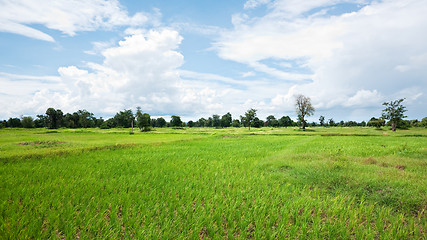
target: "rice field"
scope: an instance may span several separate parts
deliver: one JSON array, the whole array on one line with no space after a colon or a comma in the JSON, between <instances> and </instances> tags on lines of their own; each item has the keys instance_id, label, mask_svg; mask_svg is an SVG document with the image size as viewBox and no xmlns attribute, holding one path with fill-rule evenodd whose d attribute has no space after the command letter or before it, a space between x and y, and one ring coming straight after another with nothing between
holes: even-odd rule
<instances>
[{"instance_id":1,"label":"rice field","mask_svg":"<svg viewBox=\"0 0 427 240\"><path fill-rule=\"evenodd\" d=\"M427 130L420 128L392 132L386 129L379 131L373 128L314 128L303 131L296 128L226 129L199 128L193 129L157 129L153 132L129 134L129 129L100 130L96 129L59 130L35 129L0 129L0 239L228 239L425 239L427 235Z\"/></svg>"}]
</instances>

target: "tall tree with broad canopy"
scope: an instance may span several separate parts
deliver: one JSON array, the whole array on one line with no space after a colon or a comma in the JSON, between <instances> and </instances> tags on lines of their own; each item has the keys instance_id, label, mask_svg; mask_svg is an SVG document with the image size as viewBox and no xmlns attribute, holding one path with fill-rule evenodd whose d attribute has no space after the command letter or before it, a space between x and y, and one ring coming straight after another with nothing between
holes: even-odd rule
<instances>
[{"instance_id":1,"label":"tall tree with broad canopy","mask_svg":"<svg viewBox=\"0 0 427 240\"><path fill-rule=\"evenodd\" d=\"M249 131L252 124L255 119L257 110L250 108L245 114L245 116L241 116L241 122L246 126L248 126Z\"/></svg>"},{"instance_id":2,"label":"tall tree with broad canopy","mask_svg":"<svg viewBox=\"0 0 427 240\"><path fill-rule=\"evenodd\" d=\"M174 115L170 117L172 118L171 119L170 123L172 127L182 127L182 122L179 116Z\"/></svg>"},{"instance_id":3,"label":"tall tree with broad canopy","mask_svg":"<svg viewBox=\"0 0 427 240\"><path fill-rule=\"evenodd\" d=\"M149 131L151 123L150 119L150 115L147 113L142 113L141 107L137 107L136 117L137 119L137 124L138 128L142 131Z\"/></svg>"},{"instance_id":4,"label":"tall tree with broad canopy","mask_svg":"<svg viewBox=\"0 0 427 240\"><path fill-rule=\"evenodd\" d=\"M54 108L48 108L46 111L47 118L47 122L48 128L52 129L56 129L60 127L61 127L62 120L63 116L63 112L59 109L55 110Z\"/></svg>"},{"instance_id":5,"label":"tall tree with broad canopy","mask_svg":"<svg viewBox=\"0 0 427 240\"><path fill-rule=\"evenodd\" d=\"M311 116L314 112L315 110L311 103L311 102L310 98L301 94L296 96L295 104L296 110L298 117L302 124L302 129L305 129L306 124L305 117L307 116Z\"/></svg>"},{"instance_id":6,"label":"tall tree with broad canopy","mask_svg":"<svg viewBox=\"0 0 427 240\"><path fill-rule=\"evenodd\" d=\"M382 116L383 119L386 119L390 121L392 129L392 131L396 131L396 128L399 121L406 117L403 113L406 111L406 107L401 104L405 99L405 98L397 100L388 102L384 102L382 105L386 107L383 111Z\"/></svg>"},{"instance_id":7,"label":"tall tree with broad canopy","mask_svg":"<svg viewBox=\"0 0 427 240\"><path fill-rule=\"evenodd\" d=\"M228 113L222 116L221 119L221 126L226 128L231 126L232 124L232 116L230 112L228 112Z\"/></svg>"}]
</instances>

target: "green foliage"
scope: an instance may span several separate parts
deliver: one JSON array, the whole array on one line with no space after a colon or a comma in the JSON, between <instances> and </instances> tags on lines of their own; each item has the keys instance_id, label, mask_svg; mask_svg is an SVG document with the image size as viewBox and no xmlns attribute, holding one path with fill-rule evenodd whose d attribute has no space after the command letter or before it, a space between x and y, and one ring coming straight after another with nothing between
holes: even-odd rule
<instances>
[{"instance_id":1,"label":"green foliage","mask_svg":"<svg viewBox=\"0 0 427 240\"><path fill-rule=\"evenodd\" d=\"M383 111L382 118L390 121L392 129L392 131L396 131L397 126L399 122L400 121L404 118L406 117L403 113L407 111L405 105L404 107L401 103L406 99L404 98L402 99L401 99L389 102L385 102L382 104L386 107Z\"/></svg>"},{"instance_id":2,"label":"green foliage","mask_svg":"<svg viewBox=\"0 0 427 240\"><path fill-rule=\"evenodd\" d=\"M418 126L422 127L426 127L427 129L427 117L424 117L418 124Z\"/></svg>"},{"instance_id":3,"label":"green foliage","mask_svg":"<svg viewBox=\"0 0 427 240\"><path fill-rule=\"evenodd\" d=\"M252 108L245 112L245 116L240 116L241 120L241 123L250 130L251 125L252 127L253 122L255 119L257 110Z\"/></svg>"},{"instance_id":4,"label":"green foliage","mask_svg":"<svg viewBox=\"0 0 427 240\"><path fill-rule=\"evenodd\" d=\"M55 110L54 108L49 108L46 110L47 120L46 118L47 123L47 127L50 129L56 129L62 127L63 113L60 109Z\"/></svg>"},{"instance_id":5,"label":"green foliage","mask_svg":"<svg viewBox=\"0 0 427 240\"><path fill-rule=\"evenodd\" d=\"M385 125L385 121L384 119L372 117L369 121L368 120L367 126L373 127L377 127L375 128L379 129L383 126Z\"/></svg>"},{"instance_id":6,"label":"green foliage","mask_svg":"<svg viewBox=\"0 0 427 240\"><path fill-rule=\"evenodd\" d=\"M137 107L136 117L137 119L137 126L138 126L140 130L145 132L150 130L151 122L150 115L147 113L142 113L141 108L139 107Z\"/></svg>"},{"instance_id":7,"label":"green foliage","mask_svg":"<svg viewBox=\"0 0 427 240\"><path fill-rule=\"evenodd\" d=\"M232 117L231 113L228 112L228 113L222 116L221 119L221 127L222 127L226 128L231 126L232 124Z\"/></svg>"},{"instance_id":8,"label":"green foliage","mask_svg":"<svg viewBox=\"0 0 427 240\"><path fill-rule=\"evenodd\" d=\"M240 121L238 119L234 119L232 122L232 127L240 128L241 126Z\"/></svg>"},{"instance_id":9,"label":"green foliage","mask_svg":"<svg viewBox=\"0 0 427 240\"><path fill-rule=\"evenodd\" d=\"M166 126L166 120L164 118L160 117L161 118L157 118L156 121L156 127L162 128Z\"/></svg>"},{"instance_id":10,"label":"green foliage","mask_svg":"<svg viewBox=\"0 0 427 240\"><path fill-rule=\"evenodd\" d=\"M22 124L20 119L18 118L9 118L9 120L7 122L7 126L13 128L18 128L22 127Z\"/></svg>"},{"instance_id":11,"label":"green foliage","mask_svg":"<svg viewBox=\"0 0 427 240\"><path fill-rule=\"evenodd\" d=\"M33 128L35 127L33 118L30 116L25 116L27 117L23 117L21 123L22 123L22 127L27 128Z\"/></svg>"},{"instance_id":12,"label":"green foliage","mask_svg":"<svg viewBox=\"0 0 427 240\"><path fill-rule=\"evenodd\" d=\"M114 126L111 127L117 127L130 128L135 118L134 117L132 110L126 110L126 109L123 111L121 111L116 114L113 119L114 119Z\"/></svg>"},{"instance_id":13,"label":"green foliage","mask_svg":"<svg viewBox=\"0 0 427 240\"><path fill-rule=\"evenodd\" d=\"M221 127L221 121L219 115L214 114L212 117L212 127L218 128Z\"/></svg>"},{"instance_id":14,"label":"green foliage","mask_svg":"<svg viewBox=\"0 0 427 240\"><path fill-rule=\"evenodd\" d=\"M175 115L174 115L172 116L171 117L171 122L170 120L171 127L182 127L182 122L180 117Z\"/></svg>"},{"instance_id":15,"label":"green foliage","mask_svg":"<svg viewBox=\"0 0 427 240\"><path fill-rule=\"evenodd\" d=\"M279 121L279 126L284 127L294 126L294 122L292 120L289 116L284 116L280 118Z\"/></svg>"},{"instance_id":16,"label":"green foliage","mask_svg":"<svg viewBox=\"0 0 427 240\"><path fill-rule=\"evenodd\" d=\"M279 125L279 121L277 120L276 119L273 115L269 115L266 119L266 123L268 127L278 127Z\"/></svg>"},{"instance_id":17,"label":"green foliage","mask_svg":"<svg viewBox=\"0 0 427 240\"><path fill-rule=\"evenodd\" d=\"M325 121L325 117L324 116L320 116L319 119L320 126L324 126Z\"/></svg>"}]
</instances>

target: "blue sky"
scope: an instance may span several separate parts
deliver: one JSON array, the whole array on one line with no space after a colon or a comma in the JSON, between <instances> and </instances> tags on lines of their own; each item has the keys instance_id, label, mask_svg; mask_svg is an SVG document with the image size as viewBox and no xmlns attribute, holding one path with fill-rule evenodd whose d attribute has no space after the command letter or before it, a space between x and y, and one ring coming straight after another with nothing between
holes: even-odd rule
<instances>
[{"instance_id":1,"label":"blue sky","mask_svg":"<svg viewBox=\"0 0 427 240\"><path fill-rule=\"evenodd\" d=\"M45 113L47 107L54 107L70 113L84 108L96 115L107 118L124 109L134 109L138 106L153 116L179 115L186 120L231 112L236 119L250 108L258 109L259 118L264 118L271 114L277 117L288 115L295 119L294 96L298 94L309 96L316 110L310 121L318 121L320 114L327 119L364 121L380 116L383 102L404 98L408 119L420 119L426 117L427 63L427 2L415 0L391 0L379 1L357 0L295 0L187 1L147 0L143 1L67 0L44 1L26 0L12 1L0 0L0 102L2 106L0 119Z\"/></svg>"}]
</instances>

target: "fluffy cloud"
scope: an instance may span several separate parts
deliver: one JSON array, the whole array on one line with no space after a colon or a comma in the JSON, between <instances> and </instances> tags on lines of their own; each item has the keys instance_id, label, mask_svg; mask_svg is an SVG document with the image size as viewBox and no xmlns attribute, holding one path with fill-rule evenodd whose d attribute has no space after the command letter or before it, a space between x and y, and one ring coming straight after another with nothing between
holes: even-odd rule
<instances>
[{"instance_id":1,"label":"fluffy cloud","mask_svg":"<svg viewBox=\"0 0 427 240\"><path fill-rule=\"evenodd\" d=\"M427 3L423 1L409 0L390 0L370 3L366 1L316 0L308 1L278 0L269 3L268 13L262 17L252 17L241 13L234 16L234 29L224 33L214 45L220 57L246 64L255 71L265 73L283 81L295 80L295 85L289 85L281 93L270 99L273 105L288 99L291 91L311 96L314 104L320 109L328 109L339 107L354 109L361 107L377 106L381 101L396 97L404 89L417 88L418 105L414 106L415 111L420 111L425 100L423 92L427 90L425 82L427 72L425 65L427 30ZM292 62L302 71L290 71L285 68L272 64L270 60ZM345 4L352 6L352 11L336 12L336 4ZM247 1L246 6L255 7L262 1ZM311 82L297 82L309 78Z\"/></svg>"},{"instance_id":2,"label":"fluffy cloud","mask_svg":"<svg viewBox=\"0 0 427 240\"><path fill-rule=\"evenodd\" d=\"M45 0L41 1L27 0L12 1L8 0L0 0L0 31L10 32L41 40L53 42L54 40L51 36L28 25L40 24L50 29L57 30L72 37L79 31L92 31L100 28L107 29L117 26L140 26L149 22L155 23L158 17L156 12L155 14L137 13L133 16L129 16L126 10L121 6L117 0Z\"/></svg>"}]
</instances>

